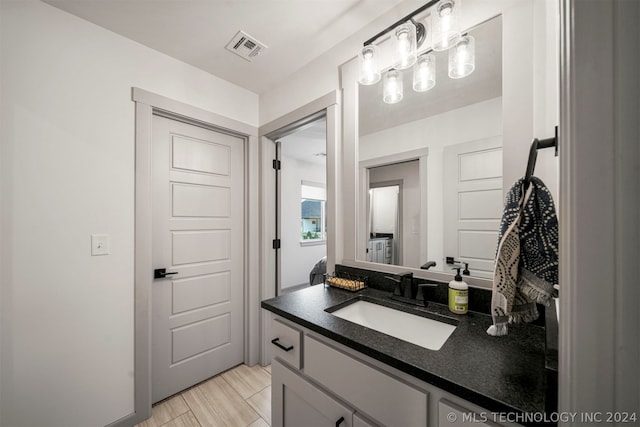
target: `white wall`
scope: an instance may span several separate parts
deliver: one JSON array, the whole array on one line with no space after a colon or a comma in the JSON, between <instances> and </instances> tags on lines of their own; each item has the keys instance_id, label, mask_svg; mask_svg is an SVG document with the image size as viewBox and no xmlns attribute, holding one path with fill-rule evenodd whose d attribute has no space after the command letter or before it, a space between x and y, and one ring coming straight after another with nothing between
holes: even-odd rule
<instances>
[{"instance_id":1,"label":"white wall","mask_svg":"<svg viewBox=\"0 0 640 427\"><path fill-rule=\"evenodd\" d=\"M542 139L553 136L554 126L558 124L558 9L558 0L524 1L507 11L511 19L503 20L505 37L509 37L509 43L503 44L503 57L513 59L503 64L503 88L510 88L503 92L503 103L505 115L504 132L504 156L512 160L504 163L504 173L505 193L513 182L524 174L529 152L529 148L534 137ZM538 159L535 170L535 175L541 178L549 188L555 200L558 201L558 159L554 157L554 149L547 149L538 151Z\"/></svg>"},{"instance_id":2,"label":"white wall","mask_svg":"<svg viewBox=\"0 0 640 427\"><path fill-rule=\"evenodd\" d=\"M559 9L558 0L546 0L534 2L534 29L533 46L534 58L533 62L534 72L533 76L534 116L533 128L535 136L539 138L546 138L554 136L554 127L559 124L559 22L558 13ZM538 158L535 170L535 175L542 179L551 192L558 210L557 202L559 199L559 157L555 157L555 149L546 149L538 152Z\"/></svg>"},{"instance_id":3,"label":"white wall","mask_svg":"<svg viewBox=\"0 0 640 427\"><path fill-rule=\"evenodd\" d=\"M360 137L359 154L359 161L386 156L396 153L414 150L429 147L429 158L433 150L442 150L446 146L500 135L502 131L502 98L498 97L489 100L470 105L433 116Z\"/></svg>"},{"instance_id":4,"label":"white wall","mask_svg":"<svg viewBox=\"0 0 640 427\"><path fill-rule=\"evenodd\" d=\"M305 181L326 184L326 166L311 163L284 156L280 157L282 162L281 177L281 251L281 288L285 288L309 283L309 274L316 262L326 255L326 244L307 246L300 246L301 230L301 182ZM284 144L297 142L287 140Z\"/></svg>"},{"instance_id":5,"label":"white wall","mask_svg":"<svg viewBox=\"0 0 640 427\"><path fill-rule=\"evenodd\" d=\"M1 266L1 426L95 426L107 424L133 412L133 330L134 212L134 104L131 100L132 85L256 126L259 120L257 95L40 2L3 0L0 4L1 110ZM111 235L111 256L90 257L90 234L103 233Z\"/></svg>"}]
</instances>

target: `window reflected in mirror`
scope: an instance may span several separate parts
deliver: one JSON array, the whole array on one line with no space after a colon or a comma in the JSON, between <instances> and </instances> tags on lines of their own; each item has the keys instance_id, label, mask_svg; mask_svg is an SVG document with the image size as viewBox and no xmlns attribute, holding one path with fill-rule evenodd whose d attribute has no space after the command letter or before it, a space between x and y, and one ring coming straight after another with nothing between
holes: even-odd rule
<instances>
[{"instance_id":1,"label":"window reflected in mirror","mask_svg":"<svg viewBox=\"0 0 640 427\"><path fill-rule=\"evenodd\" d=\"M301 186L301 241L322 241L326 240L326 213L325 209L326 199L326 191L323 186L303 183Z\"/></svg>"}]
</instances>

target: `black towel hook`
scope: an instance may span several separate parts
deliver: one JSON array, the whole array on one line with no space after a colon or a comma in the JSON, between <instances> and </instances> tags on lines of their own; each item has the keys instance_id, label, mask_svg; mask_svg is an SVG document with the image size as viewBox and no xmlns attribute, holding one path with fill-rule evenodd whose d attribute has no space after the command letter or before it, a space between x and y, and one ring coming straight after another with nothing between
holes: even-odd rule
<instances>
[{"instance_id":1,"label":"black towel hook","mask_svg":"<svg viewBox=\"0 0 640 427\"><path fill-rule=\"evenodd\" d=\"M541 149L555 147L555 156L559 155L558 154L558 126L555 126L555 136L550 138L540 140L536 138L532 142L529 154L526 171L524 179L524 186L523 190L525 193L530 184L533 173L535 168L537 157L537 151Z\"/></svg>"}]
</instances>

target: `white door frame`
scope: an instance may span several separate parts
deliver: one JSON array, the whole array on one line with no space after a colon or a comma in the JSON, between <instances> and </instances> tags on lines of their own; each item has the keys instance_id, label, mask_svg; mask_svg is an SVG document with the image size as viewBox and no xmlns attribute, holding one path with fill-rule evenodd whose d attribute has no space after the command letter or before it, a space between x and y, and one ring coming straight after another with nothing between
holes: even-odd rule
<instances>
[{"instance_id":1,"label":"white door frame","mask_svg":"<svg viewBox=\"0 0 640 427\"><path fill-rule=\"evenodd\" d=\"M404 203L403 193L404 189L404 180L400 179L376 182L372 184L370 181L370 171L366 169L366 179L368 190L382 188L397 187L398 191L396 198L396 216L394 236L392 240L392 252L391 265L403 265L404 249L403 227L405 226L403 217L404 213L403 203ZM368 233L364 236L367 243L365 247L366 257L365 261L374 262L369 260L369 256L370 240L367 236L371 234L372 221L371 200L371 196L367 190L365 215Z\"/></svg>"},{"instance_id":2,"label":"white door frame","mask_svg":"<svg viewBox=\"0 0 640 427\"><path fill-rule=\"evenodd\" d=\"M291 112L260 127L260 163L261 167L260 198L260 258L261 296L263 300L274 297L276 284L275 273L276 256L271 244L275 237L275 214L276 192L272 161L275 157L275 142L268 136L279 135L298 126L301 121L322 114L326 116L327 179L326 183L327 193L327 272L334 271L336 263L342 263L342 247L337 237L342 229L342 220L338 214L341 200L337 196L337 189L341 188L341 175L338 167L341 163L340 136L341 131L340 108L341 91L335 90ZM271 354L267 339L270 335L271 314L265 310L261 310L261 336L260 360L263 365L270 363Z\"/></svg>"},{"instance_id":3,"label":"white door frame","mask_svg":"<svg viewBox=\"0 0 640 427\"><path fill-rule=\"evenodd\" d=\"M638 116L640 87L637 71L640 61L638 20L640 16L640 2L624 0L602 1L561 0L560 5L560 114L559 136L560 182L559 224L560 236L559 382L558 410L562 413L601 414L605 425L624 425L607 421L606 412L638 412L640 397L639 341L640 315L637 307L640 296L636 266L640 253L639 236L640 194L638 190L640 157ZM560 426L574 424L560 422Z\"/></svg>"},{"instance_id":4,"label":"white door frame","mask_svg":"<svg viewBox=\"0 0 640 427\"><path fill-rule=\"evenodd\" d=\"M282 143L281 139L295 133L306 126L326 117L326 110L320 110L320 111L299 121L286 126L268 135L263 135L263 153L267 162L271 159L281 160ZM282 235L282 217L281 213L282 199L282 183L283 181L282 174L278 174L274 168L277 177L275 189L274 207L276 224L274 233L275 239ZM279 296L282 292L282 256L280 251L276 251L269 253L276 258L275 263L276 267L275 274L276 290L274 296ZM299 284L292 289L298 288ZM325 146L326 144L326 134L325 136ZM322 184L325 188L327 184ZM324 244L326 248L326 239Z\"/></svg>"},{"instance_id":5,"label":"white door frame","mask_svg":"<svg viewBox=\"0 0 640 427\"><path fill-rule=\"evenodd\" d=\"M151 416L151 287L153 282L151 249L152 245L151 153L152 139L152 116L156 114L198 126L228 133L244 139L245 187L244 196L245 210L244 311L244 362L250 366L258 361L259 337L259 302L258 250L258 159L257 128L235 120L137 88L133 88L132 99L135 103L135 253L134 296L135 300L134 369L134 412L109 425L112 426L127 426L136 424Z\"/></svg>"}]
</instances>

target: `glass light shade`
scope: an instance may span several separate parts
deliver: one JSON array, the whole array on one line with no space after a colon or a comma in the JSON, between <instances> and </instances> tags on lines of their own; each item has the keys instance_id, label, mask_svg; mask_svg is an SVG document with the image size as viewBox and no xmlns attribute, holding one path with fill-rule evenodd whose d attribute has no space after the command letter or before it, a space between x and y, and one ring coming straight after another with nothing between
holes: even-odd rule
<instances>
[{"instance_id":1,"label":"glass light shade","mask_svg":"<svg viewBox=\"0 0 640 427\"><path fill-rule=\"evenodd\" d=\"M456 79L465 77L471 74L475 68L475 39L471 36L463 36L455 47L449 51L448 70L448 74L450 78Z\"/></svg>"},{"instance_id":2,"label":"glass light shade","mask_svg":"<svg viewBox=\"0 0 640 427\"><path fill-rule=\"evenodd\" d=\"M393 63L393 68L401 70L411 67L416 61L416 28L414 24L410 22L407 22L400 25L394 29Z\"/></svg>"},{"instance_id":3,"label":"glass light shade","mask_svg":"<svg viewBox=\"0 0 640 427\"><path fill-rule=\"evenodd\" d=\"M380 80L381 74L377 62L377 47L374 45L367 45L362 48L358 54L359 62L359 83L365 85L371 85L376 83Z\"/></svg>"},{"instance_id":4,"label":"glass light shade","mask_svg":"<svg viewBox=\"0 0 640 427\"><path fill-rule=\"evenodd\" d=\"M403 84L402 73L401 71L392 69L387 72L384 76L383 81L383 101L388 104L392 104L397 103L401 101L403 97Z\"/></svg>"},{"instance_id":5,"label":"glass light shade","mask_svg":"<svg viewBox=\"0 0 640 427\"><path fill-rule=\"evenodd\" d=\"M430 54L424 54L418 57L413 69L413 89L417 92L424 92L433 88L436 83L436 76L435 72L436 58L433 54L429 53Z\"/></svg>"},{"instance_id":6,"label":"glass light shade","mask_svg":"<svg viewBox=\"0 0 640 427\"><path fill-rule=\"evenodd\" d=\"M436 51L442 51L447 50L456 45L460 37L459 16L460 4L461 0L442 0L435 6L435 10L432 13L432 48Z\"/></svg>"}]
</instances>

